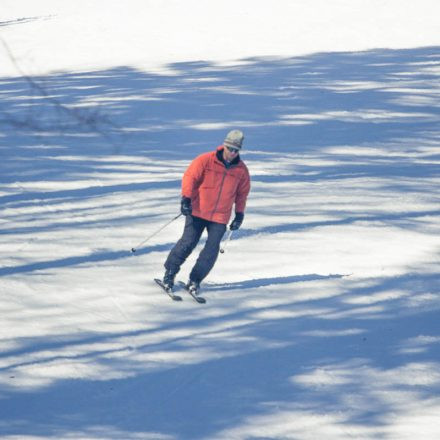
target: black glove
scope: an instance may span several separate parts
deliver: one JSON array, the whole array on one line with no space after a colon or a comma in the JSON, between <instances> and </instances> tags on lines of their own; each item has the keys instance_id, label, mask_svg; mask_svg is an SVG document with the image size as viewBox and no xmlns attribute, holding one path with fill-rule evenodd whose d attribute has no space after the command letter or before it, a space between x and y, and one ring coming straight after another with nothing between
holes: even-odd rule
<instances>
[{"instance_id":1,"label":"black glove","mask_svg":"<svg viewBox=\"0 0 440 440\"><path fill-rule=\"evenodd\" d=\"M192 211L192 208L191 199L187 197L183 196L181 200L181 212L184 216L191 215Z\"/></svg>"},{"instance_id":2,"label":"black glove","mask_svg":"<svg viewBox=\"0 0 440 440\"><path fill-rule=\"evenodd\" d=\"M229 225L230 230L238 230L240 227L243 221L244 217L244 213L236 213L235 216L234 220L231 222L230 227Z\"/></svg>"}]
</instances>

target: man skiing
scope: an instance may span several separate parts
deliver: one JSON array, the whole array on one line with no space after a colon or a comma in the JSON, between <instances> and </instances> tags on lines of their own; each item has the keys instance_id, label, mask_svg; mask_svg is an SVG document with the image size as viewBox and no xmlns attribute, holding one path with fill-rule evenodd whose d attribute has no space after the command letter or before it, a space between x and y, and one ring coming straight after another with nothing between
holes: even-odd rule
<instances>
[{"instance_id":1,"label":"man skiing","mask_svg":"<svg viewBox=\"0 0 440 440\"><path fill-rule=\"evenodd\" d=\"M187 289L192 293L197 295L201 281L206 277L214 265L218 256L221 240L226 230L226 226L231 216L232 208L235 203L235 217L229 226L230 230L238 230L243 221L246 202L250 189L250 179L248 169L238 154L242 147L244 136L240 130L235 129L228 133L223 143L215 151L202 154L193 160L183 175L182 184L181 212L186 218L183 235L170 252L164 265L166 270L163 279L164 288L171 290L174 285L175 277L181 266L194 249L199 241L205 228L208 234L206 243L190 273Z\"/></svg>"}]
</instances>

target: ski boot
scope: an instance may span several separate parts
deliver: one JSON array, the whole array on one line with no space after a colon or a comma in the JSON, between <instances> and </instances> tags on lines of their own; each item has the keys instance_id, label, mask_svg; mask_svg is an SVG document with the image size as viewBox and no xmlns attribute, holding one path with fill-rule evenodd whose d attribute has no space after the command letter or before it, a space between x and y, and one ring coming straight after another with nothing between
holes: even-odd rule
<instances>
[{"instance_id":1,"label":"ski boot","mask_svg":"<svg viewBox=\"0 0 440 440\"><path fill-rule=\"evenodd\" d=\"M165 288L170 290L171 291L173 289L174 285L175 277L177 272L167 269L165 273L162 281Z\"/></svg>"},{"instance_id":2,"label":"ski boot","mask_svg":"<svg viewBox=\"0 0 440 440\"><path fill-rule=\"evenodd\" d=\"M200 286L200 282L195 281L190 279L185 285L185 283L181 281L179 282L180 286L186 290L192 297L195 301L201 304L202 304L206 303L206 299L198 295L199 294Z\"/></svg>"},{"instance_id":3,"label":"ski boot","mask_svg":"<svg viewBox=\"0 0 440 440\"><path fill-rule=\"evenodd\" d=\"M192 280L189 280L186 287L188 291L191 294L195 296L197 296L199 292L200 288L200 283Z\"/></svg>"}]
</instances>

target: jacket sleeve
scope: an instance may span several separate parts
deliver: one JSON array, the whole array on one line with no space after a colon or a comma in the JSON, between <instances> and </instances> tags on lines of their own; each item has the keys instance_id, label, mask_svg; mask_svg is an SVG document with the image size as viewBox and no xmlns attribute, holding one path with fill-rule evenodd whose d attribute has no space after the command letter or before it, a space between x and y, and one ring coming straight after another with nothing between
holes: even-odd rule
<instances>
[{"instance_id":1,"label":"jacket sleeve","mask_svg":"<svg viewBox=\"0 0 440 440\"><path fill-rule=\"evenodd\" d=\"M246 207L246 203L248 195L250 191L250 178L248 170L247 171L247 167L243 176L238 186L237 191L235 202L235 212L244 213Z\"/></svg>"},{"instance_id":2,"label":"jacket sleeve","mask_svg":"<svg viewBox=\"0 0 440 440\"><path fill-rule=\"evenodd\" d=\"M197 189L202 181L205 168L206 159L206 155L202 155L194 159L189 166L185 172L182 179L182 196L187 197L193 199L194 194Z\"/></svg>"}]
</instances>

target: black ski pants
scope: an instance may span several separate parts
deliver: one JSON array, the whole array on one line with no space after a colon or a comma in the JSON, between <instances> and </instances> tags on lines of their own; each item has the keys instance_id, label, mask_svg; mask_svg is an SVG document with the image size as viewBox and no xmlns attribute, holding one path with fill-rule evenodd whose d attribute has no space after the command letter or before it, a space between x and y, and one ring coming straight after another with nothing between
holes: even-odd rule
<instances>
[{"instance_id":1,"label":"black ski pants","mask_svg":"<svg viewBox=\"0 0 440 440\"><path fill-rule=\"evenodd\" d=\"M192 252L198 243L204 230L207 230L208 236L205 244L190 274L190 279L199 283L206 277L213 267L217 259L221 240L226 230L226 225L205 220L191 215L187 215L183 235L170 252L165 263L165 268L175 273L179 271L181 266Z\"/></svg>"}]
</instances>

